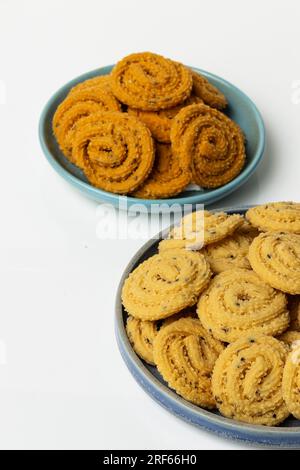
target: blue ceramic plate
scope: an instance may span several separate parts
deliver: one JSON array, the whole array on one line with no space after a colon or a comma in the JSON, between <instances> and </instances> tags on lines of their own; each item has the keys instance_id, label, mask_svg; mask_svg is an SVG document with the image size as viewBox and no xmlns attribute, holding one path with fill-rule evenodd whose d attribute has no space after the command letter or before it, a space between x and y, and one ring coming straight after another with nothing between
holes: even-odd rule
<instances>
[{"instance_id":1,"label":"blue ceramic plate","mask_svg":"<svg viewBox=\"0 0 300 470\"><path fill-rule=\"evenodd\" d=\"M73 86L94 76L107 74L111 71L113 66L107 66L84 74L72 80L57 91L50 99L44 109L40 118L39 129L40 144L45 155L51 165L62 177L87 196L99 202L106 202L118 206L121 201L123 207L129 207L133 204L142 204L147 207L153 204L163 204L171 205L175 203L180 204L210 204L226 196L244 184L253 173L262 158L265 144L265 133L262 118L254 103L240 90L228 82L214 75L199 69L194 68L206 77L226 95L229 105L226 114L240 125L246 136L246 144L247 162L242 172L232 181L220 188L209 190L198 190L186 191L171 199L157 200L146 200L121 196L98 189L89 184L82 171L66 159L59 148L52 132L52 119L58 105L66 96Z\"/></svg>"},{"instance_id":2,"label":"blue ceramic plate","mask_svg":"<svg viewBox=\"0 0 300 470\"><path fill-rule=\"evenodd\" d=\"M208 411L190 403L172 391L164 381L155 368L142 361L134 352L127 337L125 327L127 315L121 303L121 292L123 284L129 273L143 261L157 252L157 246L164 234L163 231L159 236L148 241L137 253L130 262L123 275L119 285L116 301L116 317L115 322L116 336L120 352L130 372L141 387L157 402L173 414L192 424L220 435L224 437L265 446L273 446L285 448L300 448L300 422L293 418L289 418L281 425L277 427L267 427L259 425L250 425L223 417L216 411ZM247 207L227 209L227 213L245 213Z\"/></svg>"}]
</instances>

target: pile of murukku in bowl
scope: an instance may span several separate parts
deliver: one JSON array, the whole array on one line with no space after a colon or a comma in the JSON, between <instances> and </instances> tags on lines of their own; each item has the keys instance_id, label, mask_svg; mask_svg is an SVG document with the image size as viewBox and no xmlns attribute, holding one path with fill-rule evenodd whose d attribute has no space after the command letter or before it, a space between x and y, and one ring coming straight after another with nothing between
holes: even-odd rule
<instances>
[{"instance_id":1,"label":"pile of murukku in bowl","mask_svg":"<svg viewBox=\"0 0 300 470\"><path fill-rule=\"evenodd\" d=\"M224 94L199 73L177 62L149 52L132 54L119 61L108 75L99 75L75 85L56 109L52 122L54 135L61 150L67 159L81 169L91 185L104 191L146 199L161 199L176 196L185 190L192 183L203 189L219 188L236 178L246 165L245 139L243 132L237 124L226 115L227 100Z\"/></svg>"}]
</instances>

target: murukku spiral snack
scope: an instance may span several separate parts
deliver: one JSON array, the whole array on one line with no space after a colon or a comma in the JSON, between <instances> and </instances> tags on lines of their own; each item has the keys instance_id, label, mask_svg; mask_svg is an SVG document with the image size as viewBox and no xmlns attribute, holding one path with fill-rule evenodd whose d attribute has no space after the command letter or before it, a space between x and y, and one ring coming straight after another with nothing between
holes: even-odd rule
<instances>
[{"instance_id":1,"label":"murukku spiral snack","mask_svg":"<svg viewBox=\"0 0 300 470\"><path fill-rule=\"evenodd\" d=\"M145 320L156 320L166 318L176 313L189 306L195 305L198 297L208 284L211 274L209 266L204 256L198 253L190 252L183 250L168 250L167 252L155 255L143 262L129 275L124 284L122 291L122 298L123 304L128 313L134 317Z\"/></svg>"},{"instance_id":2,"label":"murukku spiral snack","mask_svg":"<svg viewBox=\"0 0 300 470\"><path fill-rule=\"evenodd\" d=\"M153 344L154 340L157 335L159 330L182 318L197 318L197 313L190 308L179 312L163 320L153 321L141 320L128 315L126 326L127 335L132 346L137 355L150 365L155 365L153 354Z\"/></svg>"},{"instance_id":3,"label":"murukku spiral snack","mask_svg":"<svg viewBox=\"0 0 300 470\"><path fill-rule=\"evenodd\" d=\"M146 181L135 191L133 195L139 198L154 199L170 197L179 194L191 181L190 159L179 159L177 155L173 153L170 145L156 143L156 155L152 171Z\"/></svg>"},{"instance_id":4,"label":"murukku spiral snack","mask_svg":"<svg viewBox=\"0 0 300 470\"><path fill-rule=\"evenodd\" d=\"M192 71L193 83L193 94L202 99L205 104L211 107L216 108L220 110L224 109L227 105L227 101L225 95L213 85L202 75L198 72Z\"/></svg>"},{"instance_id":5,"label":"murukku spiral snack","mask_svg":"<svg viewBox=\"0 0 300 470\"><path fill-rule=\"evenodd\" d=\"M204 103L198 96L192 95L182 103L174 107L157 111L144 111L133 108L128 108L128 113L134 115L140 119L150 130L152 135L158 142L165 143L170 143L170 136L171 126L174 118L183 107L196 103Z\"/></svg>"},{"instance_id":6,"label":"murukku spiral snack","mask_svg":"<svg viewBox=\"0 0 300 470\"><path fill-rule=\"evenodd\" d=\"M290 233L268 232L264 232L254 239L250 247L248 257L253 270L258 274L263 281L269 284L273 287L287 293L293 294L300 294L300 235Z\"/></svg>"},{"instance_id":7,"label":"murukku spiral snack","mask_svg":"<svg viewBox=\"0 0 300 470\"><path fill-rule=\"evenodd\" d=\"M246 269L251 269L249 261L247 257L249 250L249 248L253 240L253 236L251 234L241 233L237 229L232 235L227 237L219 242L207 245L202 252L208 260L212 270L216 274L217 274L229 269L239 268Z\"/></svg>"},{"instance_id":8,"label":"murukku spiral snack","mask_svg":"<svg viewBox=\"0 0 300 470\"><path fill-rule=\"evenodd\" d=\"M96 187L115 193L126 194L135 190L148 176L152 168L154 160L154 146L150 131L139 120L125 113L108 112L106 113L96 113L79 121L77 126L73 144L73 158L83 170L89 181Z\"/></svg>"},{"instance_id":9,"label":"murukku spiral snack","mask_svg":"<svg viewBox=\"0 0 300 470\"><path fill-rule=\"evenodd\" d=\"M212 395L211 384L211 375L216 360L223 349L222 343L215 339L205 330L197 319L185 318L187 319L181 319L160 330L154 341L154 360L160 373L169 386L186 399L200 406L207 408L215 408L215 401Z\"/></svg>"},{"instance_id":10,"label":"murukku spiral snack","mask_svg":"<svg viewBox=\"0 0 300 470\"><path fill-rule=\"evenodd\" d=\"M245 163L245 147L243 134L239 126L221 112L203 104L195 104L183 108L176 116L173 121L171 129L171 139L173 151L178 153L180 157L189 155L192 161L193 181L204 188L215 188L223 185L229 182L237 176L243 168Z\"/></svg>"},{"instance_id":11,"label":"murukku spiral snack","mask_svg":"<svg viewBox=\"0 0 300 470\"><path fill-rule=\"evenodd\" d=\"M110 92L97 88L86 88L70 94L58 107L53 118L53 131L60 147L65 156L77 165L79 164L72 151L74 138L78 123L85 117L97 112L110 111L120 111L120 105L114 96Z\"/></svg>"},{"instance_id":12,"label":"murukku spiral snack","mask_svg":"<svg viewBox=\"0 0 300 470\"><path fill-rule=\"evenodd\" d=\"M282 387L283 395L286 405L289 411L296 419L300 420L300 341L293 344L292 351L289 353L284 369Z\"/></svg>"},{"instance_id":13,"label":"murukku spiral snack","mask_svg":"<svg viewBox=\"0 0 300 470\"><path fill-rule=\"evenodd\" d=\"M245 335L227 347L220 355L216 362L212 377L212 389L219 411L226 417L253 424L273 426L277 425L288 417L289 412L283 400L282 385L283 372L287 354L286 349L282 343L274 338L263 335L255 336Z\"/></svg>"},{"instance_id":14,"label":"murukku spiral snack","mask_svg":"<svg viewBox=\"0 0 300 470\"><path fill-rule=\"evenodd\" d=\"M154 365L153 350L153 342L158 332L158 323L153 321L145 321L129 316L127 320L126 327L126 331L130 342L135 352L144 360L149 364Z\"/></svg>"},{"instance_id":15,"label":"murukku spiral snack","mask_svg":"<svg viewBox=\"0 0 300 470\"><path fill-rule=\"evenodd\" d=\"M300 234L300 203L288 202L276 202L262 205L251 208L247 211L246 216L253 226L257 227L261 231L289 232L293 233Z\"/></svg>"},{"instance_id":16,"label":"murukku spiral snack","mask_svg":"<svg viewBox=\"0 0 300 470\"><path fill-rule=\"evenodd\" d=\"M116 97L123 103L133 108L154 111L173 107L182 102L190 96L193 84L191 71L178 62L174 62L159 55L147 52L132 54L124 58L116 64L111 73L111 84L112 90Z\"/></svg>"},{"instance_id":17,"label":"murukku spiral snack","mask_svg":"<svg viewBox=\"0 0 300 470\"><path fill-rule=\"evenodd\" d=\"M215 212L215 213L204 210L191 213L182 218L179 226L175 226L171 231L168 239L161 241L159 245L159 251L163 251L175 248L185 248L189 250L200 250L203 246L220 241L233 233L238 227L242 226L244 220L243 217L238 214L229 215L223 212Z\"/></svg>"},{"instance_id":18,"label":"murukku spiral snack","mask_svg":"<svg viewBox=\"0 0 300 470\"><path fill-rule=\"evenodd\" d=\"M72 94L76 92L81 91L84 89L91 88L100 88L104 90L105 91L111 92L110 82L111 80L110 75L100 75L89 79L88 79L78 84L71 88L69 94Z\"/></svg>"},{"instance_id":19,"label":"murukku spiral snack","mask_svg":"<svg viewBox=\"0 0 300 470\"><path fill-rule=\"evenodd\" d=\"M240 269L233 269L222 272L215 277L199 299L197 311L200 320L204 327L211 332L218 339L228 343L233 342L238 339L244 333L255 334L278 335L287 329L289 322L289 313L287 309L287 300L285 295L262 282L260 278L252 271Z\"/></svg>"}]
</instances>

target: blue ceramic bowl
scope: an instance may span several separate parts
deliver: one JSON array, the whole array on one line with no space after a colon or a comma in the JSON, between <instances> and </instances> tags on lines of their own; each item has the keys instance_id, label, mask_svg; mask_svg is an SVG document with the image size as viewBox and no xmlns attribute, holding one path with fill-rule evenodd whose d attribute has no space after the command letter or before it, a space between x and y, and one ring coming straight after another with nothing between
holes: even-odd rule
<instances>
[{"instance_id":1,"label":"blue ceramic bowl","mask_svg":"<svg viewBox=\"0 0 300 470\"><path fill-rule=\"evenodd\" d=\"M57 91L50 99L44 109L40 118L39 129L39 138L42 149L51 166L65 179L84 194L96 201L109 203L116 206L129 207L133 204L142 204L146 207L156 204L164 204L171 205L175 203L180 204L210 204L226 196L237 189L248 180L255 170L263 156L265 144L265 132L262 117L253 102L240 90L228 82L214 75L199 69L194 68L206 77L226 95L229 105L226 114L240 125L246 136L246 144L247 162L243 170L234 180L219 188L196 191L186 191L174 198L161 200L147 200L121 196L95 188L89 183L81 170L66 159L57 144L52 131L52 119L58 105L66 96L73 86L94 76L107 74L111 71L113 66L107 66L84 74L72 80Z\"/></svg>"},{"instance_id":2,"label":"blue ceramic bowl","mask_svg":"<svg viewBox=\"0 0 300 470\"><path fill-rule=\"evenodd\" d=\"M292 417L288 419L278 427L269 427L246 424L223 417L216 411L208 411L190 403L172 391L164 381L155 368L142 361L133 350L128 340L125 328L127 316L121 302L121 292L123 284L129 273L143 261L157 252L157 246L165 232L147 242L134 256L127 267L120 282L116 299L116 307L115 328L117 341L120 352L129 370L137 382L148 395L174 415L192 424L227 438L238 440L262 446L275 446L279 448L300 448L300 422ZM245 213L246 207L240 208L228 209L227 213Z\"/></svg>"}]
</instances>

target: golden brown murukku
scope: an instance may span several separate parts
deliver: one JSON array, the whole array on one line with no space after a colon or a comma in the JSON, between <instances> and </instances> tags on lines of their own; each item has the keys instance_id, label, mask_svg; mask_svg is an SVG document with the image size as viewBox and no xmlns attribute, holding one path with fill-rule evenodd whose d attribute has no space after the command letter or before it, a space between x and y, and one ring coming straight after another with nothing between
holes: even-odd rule
<instances>
[{"instance_id":1,"label":"golden brown murukku","mask_svg":"<svg viewBox=\"0 0 300 470\"><path fill-rule=\"evenodd\" d=\"M202 252L208 260L212 270L216 274L217 274L229 269L239 268L246 269L251 269L249 261L247 257L249 250L249 248L253 240L252 234L242 233L236 230L233 234L218 242L206 246Z\"/></svg>"},{"instance_id":2,"label":"golden brown murukku","mask_svg":"<svg viewBox=\"0 0 300 470\"><path fill-rule=\"evenodd\" d=\"M292 349L287 358L286 363L284 369L282 385L283 397L285 401L287 407L289 411L296 419L300 420L300 341L297 341L293 344Z\"/></svg>"},{"instance_id":3,"label":"golden brown murukku","mask_svg":"<svg viewBox=\"0 0 300 470\"><path fill-rule=\"evenodd\" d=\"M189 250L199 250L206 245L217 242L232 234L243 224L244 220L242 216L238 214L228 214L224 212L215 212L215 213L205 210L201 210L190 213L183 217L179 225L174 227L169 234L169 238L160 242L159 247L160 252L170 249L177 248L185 248Z\"/></svg>"},{"instance_id":4,"label":"golden brown murukku","mask_svg":"<svg viewBox=\"0 0 300 470\"><path fill-rule=\"evenodd\" d=\"M200 406L207 408L215 408L215 401L212 395L211 384L211 375L216 360L223 349L222 343L215 339L204 329L198 319L186 318L174 322L160 330L154 341L154 360L160 373L171 388L175 389L176 392L186 399Z\"/></svg>"},{"instance_id":5,"label":"golden brown murukku","mask_svg":"<svg viewBox=\"0 0 300 470\"><path fill-rule=\"evenodd\" d=\"M300 293L300 235L290 233L268 232L264 232L254 239L249 249L248 257L253 270L259 275L262 280L278 290L295 295Z\"/></svg>"},{"instance_id":6,"label":"golden brown murukku","mask_svg":"<svg viewBox=\"0 0 300 470\"><path fill-rule=\"evenodd\" d=\"M163 320L154 321L150 321L138 319L131 316L128 316L126 324L126 332L133 349L139 357L151 365L155 365L153 354L153 342L159 331L174 322L182 318L197 318L197 313L190 308L179 312Z\"/></svg>"},{"instance_id":7,"label":"golden brown murukku","mask_svg":"<svg viewBox=\"0 0 300 470\"><path fill-rule=\"evenodd\" d=\"M176 154L173 153L170 145L156 143L156 155L152 171L147 180L132 194L136 197L141 198L152 199L165 198L177 195L179 193L190 183L191 179L190 159L179 159Z\"/></svg>"},{"instance_id":8,"label":"golden brown murukku","mask_svg":"<svg viewBox=\"0 0 300 470\"><path fill-rule=\"evenodd\" d=\"M263 335L245 335L230 345L220 354L215 365L212 378L212 389L219 411L226 417L253 424L272 426L278 425L290 415L283 399L282 384L283 371L287 355L286 347L279 341L274 338Z\"/></svg>"},{"instance_id":9,"label":"golden brown murukku","mask_svg":"<svg viewBox=\"0 0 300 470\"><path fill-rule=\"evenodd\" d=\"M127 335L132 346L137 355L145 361L150 364L154 365L153 350L153 342L159 330L158 323L154 321L144 321L130 316L127 318L126 329Z\"/></svg>"},{"instance_id":10,"label":"golden brown murukku","mask_svg":"<svg viewBox=\"0 0 300 470\"><path fill-rule=\"evenodd\" d=\"M122 291L122 299L124 307L130 315L143 320L157 320L166 318L174 314L179 312L186 307L195 305L200 292L205 289L211 276L211 272L208 264L204 256L198 253L181 250L168 250L167 252L155 255L149 258L138 266L129 276L124 283Z\"/></svg>"},{"instance_id":11,"label":"golden brown murukku","mask_svg":"<svg viewBox=\"0 0 300 470\"><path fill-rule=\"evenodd\" d=\"M144 122L151 132L153 137L159 142L164 143L170 143L170 133L172 122L174 118L182 108L191 104L198 103L204 103L198 96L192 95L182 103L176 106L171 108L158 111L144 111L132 108L128 108L128 113L134 115Z\"/></svg>"},{"instance_id":12,"label":"golden brown murukku","mask_svg":"<svg viewBox=\"0 0 300 470\"><path fill-rule=\"evenodd\" d=\"M123 103L133 108L154 111L173 107L182 102L190 96L192 88L192 76L191 71L179 63L150 52L132 54L124 58L116 64L111 73L111 84L112 90L116 97Z\"/></svg>"},{"instance_id":13,"label":"golden brown murukku","mask_svg":"<svg viewBox=\"0 0 300 470\"><path fill-rule=\"evenodd\" d=\"M151 171L154 160L154 146L150 132L143 123L126 113L108 112L106 113L96 113L79 121L77 126L73 144L73 158L83 170L89 181L96 187L112 192L123 194L133 191L145 180Z\"/></svg>"},{"instance_id":14,"label":"golden brown murukku","mask_svg":"<svg viewBox=\"0 0 300 470\"><path fill-rule=\"evenodd\" d=\"M198 72L192 71L193 83L193 94L197 96L202 99L205 104L211 107L216 108L220 110L224 109L227 105L227 101L225 95L213 85L202 75Z\"/></svg>"},{"instance_id":15,"label":"golden brown murukku","mask_svg":"<svg viewBox=\"0 0 300 470\"><path fill-rule=\"evenodd\" d=\"M171 129L171 139L173 151L178 153L180 157L189 155L192 161L192 165L193 179L195 183L205 188L213 188L221 186L229 182L237 176L243 168L245 163L245 150L244 137L239 126L221 112L202 104L195 104L183 108L176 116L173 121Z\"/></svg>"},{"instance_id":16,"label":"golden brown murukku","mask_svg":"<svg viewBox=\"0 0 300 470\"><path fill-rule=\"evenodd\" d=\"M289 232L293 233L300 234L300 203L290 202L277 202L273 203L270 203L250 208L246 213L246 217L252 225L263 231Z\"/></svg>"},{"instance_id":17,"label":"golden brown murukku","mask_svg":"<svg viewBox=\"0 0 300 470\"><path fill-rule=\"evenodd\" d=\"M277 291L263 282L253 271L241 269L232 269L223 272L215 276L211 283L201 296L198 302L197 312L201 322L206 329L212 332L213 336L222 341L229 343L234 342L244 333L253 334L278 335L287 329L289 322L289 313L287 309L287 300L285 294Z\"/></svg>"},{"instance_id":18,"label":"golden brown murukku","mask_svg":"<svg viewBox=\"0 0 300 470\"><path fill-rule=\"evenodd\" d=\"M120 111L120 105L116 99L111 93L100 88L85 88L68 95L64 101L58 106L53 118L53 131L59 145L65 156L66 156L74 163L78 164L72 152L74 138L77 126L81 119L97 112L112 111Z\"/></svg>"}]
</instances>

